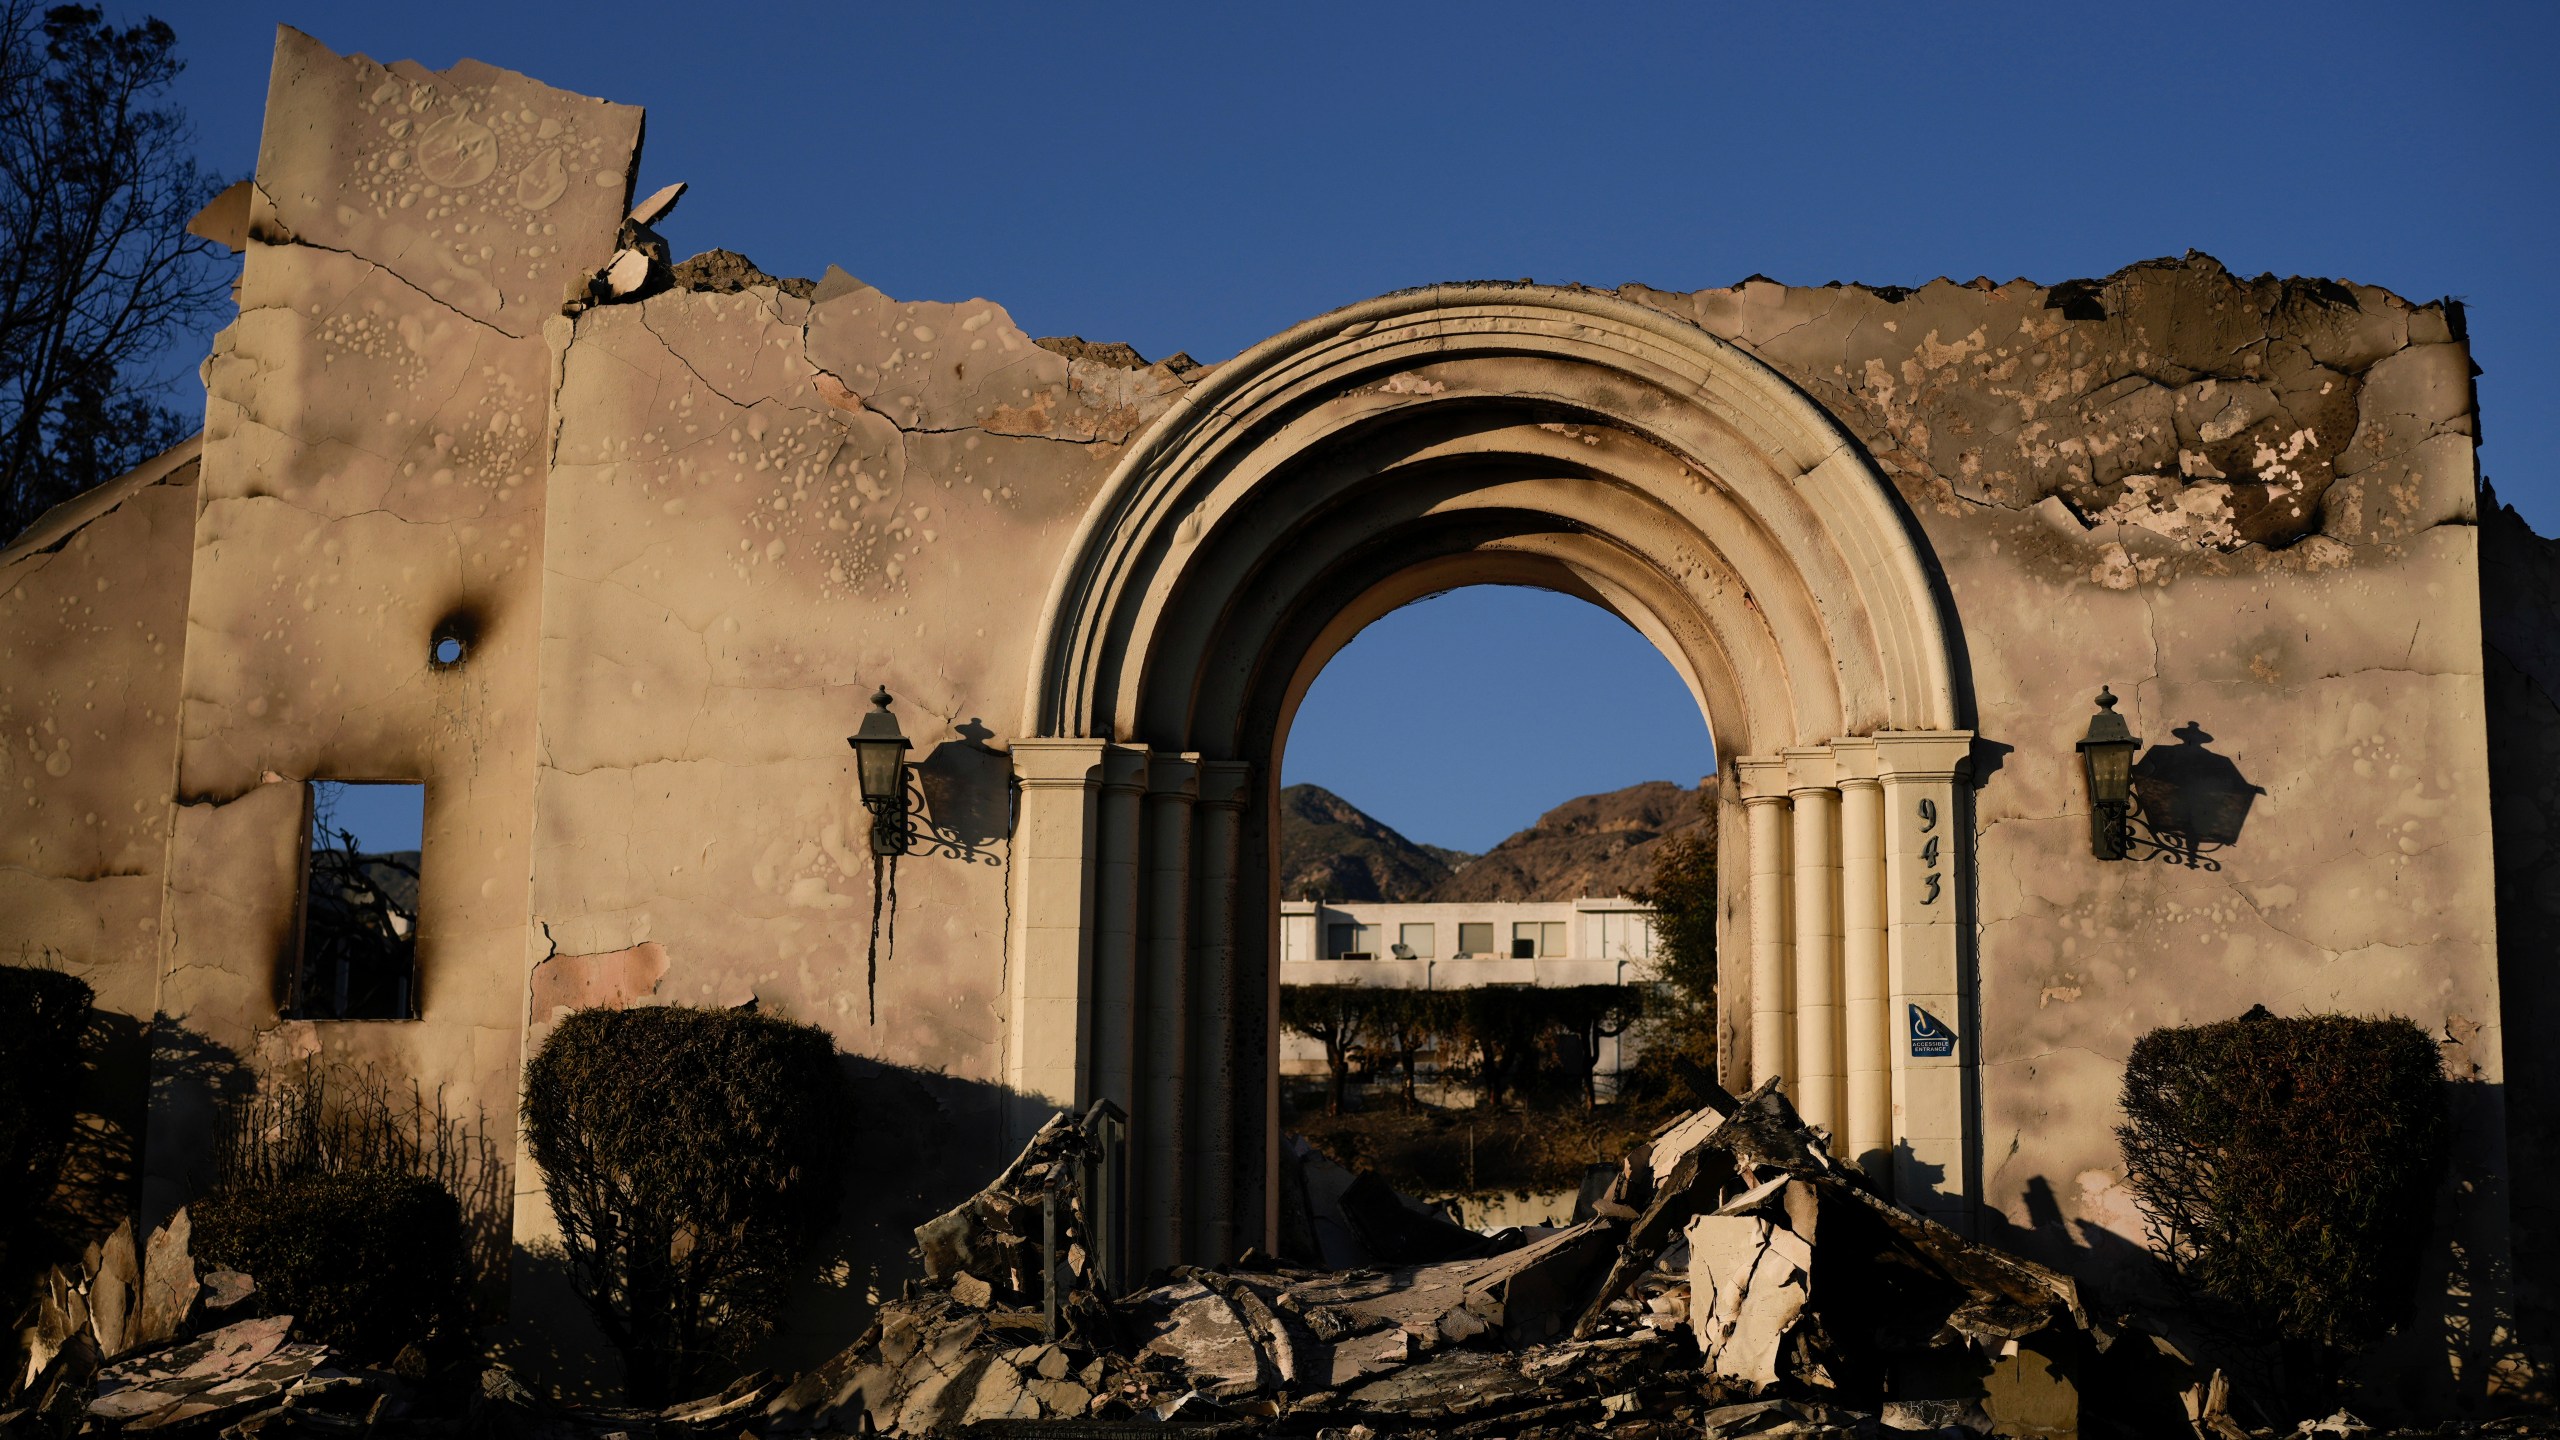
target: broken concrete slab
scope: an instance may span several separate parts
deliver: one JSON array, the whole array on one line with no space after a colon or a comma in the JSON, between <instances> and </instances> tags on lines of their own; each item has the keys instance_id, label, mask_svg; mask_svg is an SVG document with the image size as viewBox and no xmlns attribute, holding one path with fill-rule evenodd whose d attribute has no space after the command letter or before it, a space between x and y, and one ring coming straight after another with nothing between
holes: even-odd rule
<instances>
[{"instance_id":1,"label":"broken concrete slab","mask_svg":"<svg viewBox=\"0 0 2560 1440\"><path fill-rule=\"evenodd\" d=\"M1086 1313L1052 1340L1025 1275L1028 1215L1054 1213L1075 1156L1074 1127L1053 1119L986 1190L916 1232L928 1282L887 1306L864 1341L784 1392L767 1411L774 1423L823 1428L857 1417L882 1431L919 1436L949 1425L1193 1412L1212 1404L1228 1415L1341 1417L1378 1430L1455 1424L1498 1413L1506 1422L1690 1415L1710 1434L1874 1434L1876 1414L1824 1406L1852 1395L1891 1399L1903 1358L1957 1351L1979 1369L2017 1338L2082 1333L2073 1289L2061 1276L1978 1247L1873 1195L1864 1173L1835 1164L1774 1083L1665 1127L1614 1173L1617 1210L1568 1227L1474 1237L1492 1252L1423 1263L1316 1269L1254 1261L1220 1268L1176 1267L1154 1284L1116 1297L1074 1280ZM1300 1156L1312 1190L1339 1201L1362 1177L1328 1173L1311 1152ZM1622 1203L1649 1185L1641 1211Z\"/></svg>"},{"instance_id":2,"label":"broken concrete slab","mask_svg":"<svg viewBox=\"0 0 2560 1440\"><path fill-rule=\"evenodd\" d=\"M191 1226L186 1208L182 1207L151 1235L145 1250L139 1314L132 1339L135 1345L151 1345L178 1336L202 1289L194 1259L189 1252Z\"/></svg>"},{"instance_id":3,"label":"broken concrete slab","mask_svg":"<svg viewBox=\"0 0 2560 1440\"><path fill-rule=\"evenodd\" d=\"M245 1412L277 1396L318 1367L328 1355L323 1346L289 1341L292 1317L278 1316L238 1322L184 1343L107 1366L97 1374L97 1398L88 1405L88 1415L135 1432L165 1429L184 1424L209 1425L224 1417Z\"/></svg>"}]
</instances>

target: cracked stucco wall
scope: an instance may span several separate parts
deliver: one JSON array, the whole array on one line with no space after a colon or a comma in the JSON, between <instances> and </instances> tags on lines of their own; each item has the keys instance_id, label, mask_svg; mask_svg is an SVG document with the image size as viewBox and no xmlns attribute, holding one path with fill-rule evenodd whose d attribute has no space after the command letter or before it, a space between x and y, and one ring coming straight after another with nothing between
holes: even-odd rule
<instances>
[{"instance_id":1,"label":"cracked stucco wall","mask_svg":"<svg viewBox=\"0 0 2560 1440\"><path fill-rule=\"evenodd\" d=\"M2193 254L2066 286L1939 282L1915 291L1744 285L1690 295L1636 294L1754 351L1840 417L1899 488L1931 542L1961 623L1977 710L1977 949L1981 1181L1992 1234L2107 1283L2138 1284L2143 1234L2112 1139L2125 1053L2150 1028L2271 1010L2407 1014L2442 1040L2461 1149L2442 1198L2446 1240L2426 1284L2470 1297L2504 1294L2508 1163L2484 704L2471 368L2457 310L2331 282L2244 280ZM2170 864L2094 862L2075 746L2103 683L2148 745L2204 744L2259 790L2218 872ZM2464 1374L2435 1382L2474 1395L2515 1355L2490 1306L2449 1299L2437 1333L2462 1334Z\"/></svg>"},{"instance_id":2,"label":"cracked stucco wall","mask_svg":"<svg viewBox=\"0 0 2560 1440\"><path fill-rule=\"evenodd\" d=\"M289 28L278 34L237 319L219 335L210 361L200 505L195 521L155 1077L164 1096L151 1133L146 1212L166 1210L201 1173L209 1095L229 1070L329 1055L441 1085L458 1114L483 1117L510 1161L526 976L543 478L551 377L541 321L617 233L636 157L640 112L552 89L470 61L442 73L343 57ZM278 1019L285 964L293 949L304 779L424 781L426 797L418 1021L326 1023ZM431 667L430 638L448 625L472 636L462 664Z\"/></svg>"},{"instance_id":3,"label":"cracked stucco wall","mask_svg":"<svg viewBox=\"0 0 2560 1440\"><path fill-rule=\"evenodd\" d=\"M99 1018L79 1099L80 1121L55 1200L78 1226L103 1235L130 1208L146 1126L148 1070L143 1045L156 1004L187 597L200 448L192 439L129 474L61 505L0 553L0 839L0 963L60 969L91 985Z\"/></svg>"},{"instance_id":4,"label":"cracked stucco wall","mask_svg":"<svg viewBox=\"0 0 2560 1440\"><path fill-rule=\"evenodd\" d=\"M1981 1175L1995 1233L2098 1278L2133 1279L2142 1241L2111 1136L2123 1054L2147 1028L2272 1009L2404 1012L2443 1037L2461 1108L2463 1181L2447 1187L2448 1289L2496 1293L2505 1259L2500 1014L2490 894L2469 364L2455 314L2364 287L2242 280L2197 256L2066 288L1939 284L1911 293L1747 285L1688 296L1630 292L1759 353L1844 420L1901 490L1931 542L1963 627L1984 745L1977 820ZM1004 914L1000 870L968 855L911 860L901 879L899 945L871 1025L858 982L869 883L841 740L872 683L890 686L927 762L981 725L999 748L1020 705L1030 621L1084 503L1130 436L1188 377L1063 359L1031 345L995 305L898 304L834 273L805 302L768 285L723 295L675 290L556 322L561 417L550 493L535 906L568 952L665 943L673 999L766 1002L825 1022L862 1054L982 1079L995 1073ZM2257 794L2220 871L2090 860L2074 742L2101 684L2114 685L2140 735L2225 756ZM2494 1343L2481 1323L2465 1382L2477 1388Z\"/></svg>"},{"instance_id":5,"label":"cracked stucco wall","mask_svg":"<svg viewBox=\"0 0 2560 1440\"><path fill-rule=\"evenodd\" d=\"M731 294L678 289L552 321L560 399L547 506L533 907L558 953L579 956L658 946L669 962L657 1001L758 1007L827 1027L860 1063L854 1080L887 1107L864 1123L928 1138L856 1208L829 1283L811 1288L779 1361L820 1359L906 1271L909 1230L1004 1163L1001 1063L1012 798L1008 743L1023 706L1035 620L1076 523L1128 439L1183 389L1175 370L1067 358L1038 346L995 304L902 304L834 271L805 300L766 285ZM898 863L894 936L881 961L875 1014L865 977L873 895L867 829L845 742L878 685L888 687L913 749L931 840Z\"/></svg>"},{"instance_id":6,"label":"cracked stucco wall","mask_svg":"<svg viewBox=\"0 0 2560 1440\"><path fill-rule=\"evenodd\" d=\"M0 962L63 969L90 982L101 1008L144 1020L152 1013L167 843L199 446L192 440L133 473L61 506L0 554L0 804L8 818L0 824Z\"/></svg>"},{"instance_id":7,"label":"cracked stucco wall","mask_svg":"<svg viewBox=\"0 0 2560 1440\"><path fill-rule=\"evenodd\" d=\"M898 1063L992 1079L996 1060L1010 763L998 752L1021 710L1034 620L1069 533L1127 437L1181 388L1170 372L1071 361L1037 346L992 303L900 305L836 272L806 302L766 286L731 295L675 290L554 322L562 391L548 512L535 907L564 953L592 953L657 940L682 959L670 995L696 1004L754 999L835 1028L854 1049ZM871 885L866 835L844 740L880 684L894 695L945 844L900 866L900 923L874 1026L862 987Z\"/></svg>"},{"instance_id":8,"label":"cracked stucco wall","mask_svg":"<svg viewBox=\"0 0 2560 1440\"><path fill-rule=\"evenodd\" d=\"M101 547L89 560L156 577L115 620L137 697L173 681L170 637L140 620L184 612L184 680L165 705L156 795L177 797L166 872L105 927L157 916L162 1108L152 1131L155 1205L182 1195L202 1141L210 1070L318 1052L374 1058L479 1107L510 1138L521 1048L563 996L619 1003L745 1004L825 1025L848 1051L904 1161L796 1331L815 1354L899 1271L908 1228L999 1164L1011 762L1037 614L1081 516L1127 443L1202 373L1111 347L1034 343L997 304L898 302L838 271L809 288L752 282L568 307L618 243L640 115L469 62L443 73L336 56L291 30L281 35L240 306L212 359L199 494L168 485L100 520L193 555L152 566ZM1750 349L1841 420L1909 503L1960 619L1976 715L1981 1181L1995 1235L2103 1279L2133 1275L2141 1237L2111 1138L2123 1054L2147 1028L2270 1008L2405 1012L2442 1036L2462 1107L2462 1173L2444 1195L2444 1287L2482 1300L2454 1315L2466 1386L2484 1384L2506 1253L2505 1085L2468 355L2456 312L2355 285L2242 279L2194 256L2087 282L1623 292ZM303 778L427 781L423 1020L399 1025L279 1023L279 962L290 945ZM2207 744L2257 789L2220 871L2092 860L2073 744L2106 683L2147 742ZM896 941L865 994L871 875L845 741L875 684L891 690L914 748L932 841L899 866ZM77 601L76 538L39 573L13 551L0 616L21 651ZM17 766L37 702L58 710L110 660L96 647L51 651L45 680L0 694ZM87 857L71 805L45 801L42 847ZM517 1237L538 1245L550 1225L532 1175L518 1169ZM430 669L430 635L457 618L476 636L463 666Z\"/></svg>"}]
</instances>

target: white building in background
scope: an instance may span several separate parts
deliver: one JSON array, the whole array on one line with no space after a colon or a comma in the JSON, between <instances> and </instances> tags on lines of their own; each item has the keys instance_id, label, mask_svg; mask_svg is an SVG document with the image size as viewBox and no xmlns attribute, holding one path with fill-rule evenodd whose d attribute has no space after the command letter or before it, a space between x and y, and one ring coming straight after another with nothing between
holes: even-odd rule
<instances>
[{"instance_id":1,"label":"white building in background","mask_svg":"<svg viewBox=\"0 0 2560 1440\"><path fill-rule=\"evenodd\" d=\"M1490 984L1554 986L1632 983L1650 979L1654 954L1653 911L1639 902L1619 897L1549 902L1471 902L1431 903L1284 901L1281 908L1282 985L1357 984L1448 990Z\"/></svg>"},{"instance_id":2,"label":"white building in background","mask_svg":"<svg viewBox=\"0 0 2560 1440\"><path fill-rule=\"evenodd\" d=\"M1622 897L1543 902L1467 902L1435 903L1284 901L1281 907L1281 986L1344 984L1440 990L1496 985L1547 987L1644 983L1655 979L1654 916L1650 907ZM1325 1069L1323 1046L1302 1036L1283 1034L1281 1070L1289 1075L1322 1074ZM1633 1047L1604 1039L1597 1072L1611 1078L1634 1059Z\"/></svg>"}]
</instances>

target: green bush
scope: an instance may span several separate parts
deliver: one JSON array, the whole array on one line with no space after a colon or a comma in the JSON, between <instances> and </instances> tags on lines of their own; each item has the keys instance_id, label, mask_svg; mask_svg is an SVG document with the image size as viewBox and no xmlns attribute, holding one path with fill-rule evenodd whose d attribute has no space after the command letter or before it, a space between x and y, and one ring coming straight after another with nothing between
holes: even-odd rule
<instances>
[{"instance_id":1,"label":"green bush","mask_svg":"<svg viewBox=\"0 0 2560 1440\"><path fill-rule=\"evenodd\" d=\"M2266 1338L2331 1354L2363 1347L2389 1332L2409 1301L2420 1246L2428 1231L2432 1191L2444 1167L2447 1124L2439 1055L2432 1040L2409 1019L2319 1015L2277 1018L2260 1009L2233 1021L2153 1031L2136 1041L2127 1064L2118 1133L2131 1187L2163 1255L2186 1283Z\"/></svg>"},{"instance_id":2,"label":"green bush","mask_svg":"<svg viewBox=\"0 0 2560 1440\"><path fill-rule=\"evenodd\" d=\"M1642 1048L1636 1089L1666 1095L1687 1093L1675 1074L1683 1070L1713 1072L1718 1063L1716 938L1718 886L1713 828L1672 835L1658 847L1654 869L1646 884L1632 891L1632 897L1654 908L1655 968L1658 979L1638 1030ZM1713 824L1713 787L1704 787L1699 799Z\"/></svg>"},{"instance_id":3,"label":"green bush","mask_svg":"<svg viewBox=\"0 0 2560 1440\"><path fill-rule=\"evenodd\" d=\"M718 1387L772 1329L790 1280L836 1212L847 1102L831 1039L821 1030L747 1012L666 1007L574 1012L553 1029L527 1069L524 1129L561 1230L573 1285L626 1363L626 1389L634 1403L656 1403Z\"/></svg>"},{"instance_id":4,"label":"green bush","mask_svg":"<svg viewBox=\"0 0 2560 1440\"><path fill-rule=\"evenodd\" d=\"M428 1342L462 1323L466 1313L464 1233L459 1205L445 1189L430 1180L381 1171L307 1174L219 1192L190 1206L192 1251L199 1259L252 1276L267 1312L295 1316L297 1338L318 1340L359 1362L386 1362L412 1341Z\"/></svg>"},{"instance_id":5,"label":"green bush","mask_svg":"<svg viewBox=\"0 0 2560 1440\"><path fill-rule=\"evenodd\" d=\"M0 965L0 1266L14 1260L15 1240L35 1233L35 1216L50 1193L75 1111L82 1066L82 1041L93 996L90 986L74 976L44 969Z\"/></svg>"}]
</instances>

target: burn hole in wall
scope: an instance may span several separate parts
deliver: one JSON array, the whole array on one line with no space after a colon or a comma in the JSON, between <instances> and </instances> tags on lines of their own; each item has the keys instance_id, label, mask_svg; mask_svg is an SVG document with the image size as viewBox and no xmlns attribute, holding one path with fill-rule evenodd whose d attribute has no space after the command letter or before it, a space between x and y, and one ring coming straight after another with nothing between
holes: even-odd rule
<instances>
[{"instance_id":1,"label":"burn hole in wall","mask_svg":"<svg viewBox=\"0 0 2560 1440\"><path fill-rule=\"evenodd\" d=\"M459 666L468 658L478 638L480 627L479 616L465 608L447 615L437 623L430 635L429 656L431 666L437 669L449 669Z\"/></svg>"},{"instance_id":2,"label":"burn hole in wall","mask_svg":"<svg viewBox=\"0 0 2560 1440\"><path fill-rule=\"evenodd\" d=\"M300 1019L408 1019L416 1016L417 941L425 786L410 782L366 783L311 781L307 787L301 939L291 991L291 1012Z\"/></svg>"}]
</instances>

